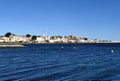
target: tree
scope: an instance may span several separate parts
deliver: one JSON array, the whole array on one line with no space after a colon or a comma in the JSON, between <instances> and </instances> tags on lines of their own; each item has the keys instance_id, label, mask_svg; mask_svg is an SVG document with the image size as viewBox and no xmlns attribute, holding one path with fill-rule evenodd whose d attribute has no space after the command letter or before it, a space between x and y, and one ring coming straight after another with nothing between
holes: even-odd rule
<instances>
[{"instance_id":1,"label":"tree","mask_svg":"<svg viewBox=\"0 0 120 81\"><path fill-rule=\"evenodd\" d=\"M87 40L89 39L85 37L85 38L82 39Z\"/></svg>"},{"instance_id":2,"label":"tree","mask_svg":"<svg viewBox=\"0 0 120 81\"><path fill-rule=\"evenodd\" d=\"M7 32L5 35L5 37L10 37L12 34L13 33Z\"/></svg>"},{"instance_id":3,"label":"tree","mask_svg":"<svg viewBox=\"0 0 120 81\"><path fill-rule=\"evenodd\" d=\"M33 35L31 39L33 41L35 41L37 38L37 36Z\"/></svg>"},{"instance_id":4,"label":"tree","mask_svg":"<svg viewBox=\"0 0 120 81\"><path fill-rule=\"evenodd\" d=\"M15 36L17 35L13 34L11 35Z\"/></svg>"},{"instance_id":5,"label":"tree","mask_svg":"<svg viewBox=\"0 0 120 81\"><path fill-rule=\"evenodd\" d=\"M30 34L26 34L26 38L27 36L28 38L32 36Z\"/></svg>"}]
</instances>

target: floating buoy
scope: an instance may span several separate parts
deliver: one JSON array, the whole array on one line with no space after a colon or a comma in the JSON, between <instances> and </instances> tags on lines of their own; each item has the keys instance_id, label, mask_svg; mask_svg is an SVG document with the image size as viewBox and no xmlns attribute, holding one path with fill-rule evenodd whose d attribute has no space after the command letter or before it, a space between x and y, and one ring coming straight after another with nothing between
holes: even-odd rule
<instances>
[{"instance_id":1,"label":"floating buoy","mask_svg":"<svg viewBox=\"0 0 120 81\"><path fill-rule=\"evenodd\" d=\"M111 50L111 53L114 53L114 50Z\"/></svg>"},{"instance_id":2,"label":"floating buoy","mask_svg":"<svg viewBox=\"0 0 120 81\"><path fill-rule=\"evenodd\" d=\"M77 47L72 47L75 49Z\"/></svg>"},{"instance_id":3,"label":"floating buoy","mask_svg":"<svg viewBox=\"0 0 120 81\"><path fill-rule=\"evenodd\" d=\"M64 46L61 47L64 48Z\"/></svg>"}]
</instances>

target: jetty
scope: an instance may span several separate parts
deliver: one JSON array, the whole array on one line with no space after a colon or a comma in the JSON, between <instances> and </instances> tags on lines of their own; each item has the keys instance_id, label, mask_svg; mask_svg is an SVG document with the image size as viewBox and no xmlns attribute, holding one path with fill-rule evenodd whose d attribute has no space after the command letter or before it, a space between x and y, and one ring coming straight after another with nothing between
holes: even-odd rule
<instances>
[{"instance_id":1,"label":"jetty","mask_svg":"<svg viewBox=\"0 0 120 81\"><path fill-rule=\"evenodd\" d=\"M5 47L24 47L24 45L19 45L15 44L17 45L0 45L0 48Z\"/></svg>"}]
</instances>

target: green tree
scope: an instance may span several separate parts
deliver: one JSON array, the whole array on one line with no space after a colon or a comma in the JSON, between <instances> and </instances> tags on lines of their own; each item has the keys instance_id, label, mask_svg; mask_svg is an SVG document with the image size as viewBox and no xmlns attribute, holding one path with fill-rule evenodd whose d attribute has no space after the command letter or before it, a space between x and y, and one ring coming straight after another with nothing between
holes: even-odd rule
<instances>
[{"instance_id":1,"label":"green tree","mask_svg":"<svg viewBox=\"0 0 120 81\"><path fill-rule=\"evenodd\" d=\"M10 37L12 34L13 33L7 32L5 35L5 37Z\"/></svg>"},{"instance_id":2,"label":"green tree","mask_svg":"<svg viewBox=\"0 0 120 81\"><path fill-rule=\"evenodd\" d=\"M26 38L27 36L28 38L32 36L30 34L26 34Z\"/></svg>"},{"instance_id":3,"label":"green tree","mask_svg":"<svg viewBox=\"0 0 120 81\"><path fill-rule=\"evenodd\" d=\"M37 36L33 35L31 39L33 41L35 41L37 38Z\"/></svg>"},{"instance_id":4,"label":"green tree","mask_svg":"<svg viewBox=\"0 0 120 81\"><path fill-rule=\"evenodd\" d=\"M85 37L85 38L82 39L87 40L89 39Z\"/></svg>"},{"instance_id":5,"label":"green tree","mask_svg":"<svg viewBox=\"0 0 120 81\"><path fill-rule=\"evenodd\" d=\"M15 36L17 35L13 34L11 35Z\"/></svg>"}]
</instances>

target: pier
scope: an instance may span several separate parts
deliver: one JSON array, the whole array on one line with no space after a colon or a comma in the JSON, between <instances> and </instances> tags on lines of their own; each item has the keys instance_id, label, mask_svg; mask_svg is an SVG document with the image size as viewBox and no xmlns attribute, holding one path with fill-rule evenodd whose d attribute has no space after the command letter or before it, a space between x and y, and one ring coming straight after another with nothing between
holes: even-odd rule
<instances>
[{"instance_id":1,"label":"pier","mask_svg":"<svg viewBox=\"0 0 120 81\"><path fill-rule=\"evenodd\" d=\"M0 45L0 48L5 47L24 47L24 45Z\"/></svg>"}]
</instances>

